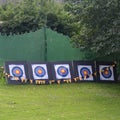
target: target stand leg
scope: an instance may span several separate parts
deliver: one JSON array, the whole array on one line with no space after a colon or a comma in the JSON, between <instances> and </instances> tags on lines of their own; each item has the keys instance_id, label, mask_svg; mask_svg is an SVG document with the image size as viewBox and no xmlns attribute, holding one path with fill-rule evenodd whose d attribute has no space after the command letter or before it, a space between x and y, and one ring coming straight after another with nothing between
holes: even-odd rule
<instances>
[{"instance_id":1,"label":"target stand leg","mask_svg":"<svg viewBox=\"0 0 120 120\"><path fill-rule=\"evenodd\" d=\"M74 78L74 82L75 82L79 81L79 77L75 77L77 78Z\"/></svg>"},{"instance_id":2,"label":"target stand leg","mask_svg":"<svg viewBox=\"0 0 120 120\"><path fill-rule=\"evenodd\" d=\"M27 79L23 78L21 78L21 82L24 83L28 82L27 81Z\"/></svg>"},{"instance_id":3,"label":"target stand leg","mask_svg":"<svg viewBox=\"0 0 120 120\"><path fill-rule=\"evenodd\" d=\"M71 83L72 81L73 80L69 79L68 82Z\"/></svg>"},{"instance_id":4,"label":"target stand leg","mask_svg":"<svg viewBox=\"0 0 120 120\"><path fill-rule=\"evenodd\" d=\"M79 81L82 81L84 79L81 77L79 77Z\"/></svg>"},{"instance_id":5,"label":"target stand leg","mask_svg":"<svg viewBox=\"0 0 120 120\"><path fill-rule=\"evenodd\" d=\"M55 82L55 80L49 80L49 84L51 84Z\"/></svg>"},{"instance_id":6,"label":"target stand leg","mask_svg":"<svg viewBox=\"0 0 120 120\"><path fill-rule=\"evenodd\" d=\"M31 80L29 80L30 84L33 84L33 80L29 79Z\"/></svg>"},{"instance_id":7,"label":"target stand leg","mask_svg":"<svg viewBox=\"0 0 120 120\"><path fill-rule=\"evenodd\" d=\"M61 80L57 80L57 83L60 84L61 82Z\"/></svg>"},{"instance_id":8,"label":"target stand leg","mask_svg":"<svg viewBox=\"0 0 120 120\"><path fill-rule=\"evenodd\" d=\"M35 82L37 85L39 81L37 80Z\"/></svg>"},{"instance_id":9,"label":"target stand leg","mask_svg":"<svg viewBox=\"0 0 120 120\"><path fill-rule=\"evenodd\" d=\"M45 80L42 80L42 84L44 85L46 83Z\"/></svg>"}]
</instances>

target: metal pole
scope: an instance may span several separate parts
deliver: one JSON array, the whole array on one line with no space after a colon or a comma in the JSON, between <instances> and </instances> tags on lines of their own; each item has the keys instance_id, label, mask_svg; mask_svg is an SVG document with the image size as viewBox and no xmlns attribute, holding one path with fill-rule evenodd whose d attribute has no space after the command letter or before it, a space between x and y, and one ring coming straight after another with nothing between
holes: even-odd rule
<instances>
[{"instance_id":1,"label":"metal pole","mask_svg":"<svg viewBox=\"0 0 120 120\"><path fill-rule=\"evenodd\" d=\"M46 28L46 24L43 29L44 29L44 61L47 61L47 39Z\"/></svg>"},{"instance_id":2,"label":"metal pole","mask_svg":"<svg viewBox=\"0 0 120 120\"><path fill-rule=\"evenodd\" d=\"M46 30L47 18L46 11L44 11L44 25L43 29L44 39L44 61L47 61L47 37ZM45 1L43 0L41 0L41 5L43 6L40 6L44 8L45 6ZM43 10L44 10L44 9L43 8Z\"/></svg>"}]
</instances>

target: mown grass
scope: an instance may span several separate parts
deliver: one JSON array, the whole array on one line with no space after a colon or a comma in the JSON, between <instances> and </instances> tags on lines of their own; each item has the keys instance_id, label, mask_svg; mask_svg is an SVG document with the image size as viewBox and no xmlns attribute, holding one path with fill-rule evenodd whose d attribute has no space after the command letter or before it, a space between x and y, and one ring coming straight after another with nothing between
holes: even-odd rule
<instances>
[{"instance_id":1,"label":"mown grass","mask_svg":"<svg viewBox=\"0 0 120 120\"><path fill-rule=\"evenodd\" d=\"M120 120L120 83L81 83L63 84L59 85L55 84L51 85L7 85L4 79L0 79L0 120Z\"/></svg>"}]
</instances>

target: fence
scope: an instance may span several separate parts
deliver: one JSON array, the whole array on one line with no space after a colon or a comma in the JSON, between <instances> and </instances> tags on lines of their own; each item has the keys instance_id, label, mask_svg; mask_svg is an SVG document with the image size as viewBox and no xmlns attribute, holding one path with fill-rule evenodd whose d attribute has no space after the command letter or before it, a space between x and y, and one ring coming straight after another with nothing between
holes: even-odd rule
<instances>
[{"instance_id":1,"label":"fence","mask_svg":"<svg viewBox=\"0 0 120 120\"><path fill-rule=\"evenodd\" d=\"M117 53L113 55L100 58L98 58L96 59L95 56L91 55L93 56L86 57L86 52L81 52L80 49L76 48L73 48L71 43L70 42L70 38L61 34L56 33L58 32L53 31L50 29L46 29L46 31L43 29L41 29L35 32L32 32L20 35L16 35L4 36L0 35L0 65L3 65L4 61L26 61L45 61L47 58L47 61L57 61L80 60L100 60L113 61L117 61L118 63L118 71L120 71L120 57L119 53ZM45 43L46 41L46 45Z\"/></svg>"},{"instance_id":2,"label":"fence","mask_svg":"<svg viewBox=\"0 0 120 120\"><path fill-rule=\"evenodd\" d=\"M28 61L44 61L45 59L45 53L48 61L71 60L75 60L84 59L85 56L79 49L73 48L68 37L58 33L49 29L46 29L46 33L43 32L45 32L44 29L42 29L35 32L28 33L21 35L0 36L0 64L1 66L4 62L5 61L19 60L19 61L23 60ZM46 35L47 48L47 52L46 54L45 52L45 36Z\"/></svg>"}]
</instances>

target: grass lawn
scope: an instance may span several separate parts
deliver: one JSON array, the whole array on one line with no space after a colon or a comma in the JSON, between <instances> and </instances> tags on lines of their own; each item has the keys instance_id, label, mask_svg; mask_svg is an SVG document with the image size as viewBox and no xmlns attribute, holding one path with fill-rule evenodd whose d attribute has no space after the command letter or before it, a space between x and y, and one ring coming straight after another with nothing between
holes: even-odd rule
<instances>
[{"instance_id":1,"label":"grass lawn","mask_svg":"<svg viewBox=\"0 0 120 120\"><path fill-rule=\"evenodd\" d=\"M120 120L120 83L107 83L81 83L63 84L59 85L55 84L51 85L7 85L5 81L6 80L1 79L0 82L0 120Z\"/></svg>"}]
</instances>

